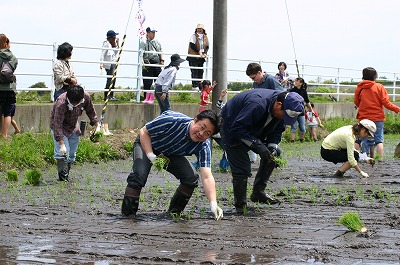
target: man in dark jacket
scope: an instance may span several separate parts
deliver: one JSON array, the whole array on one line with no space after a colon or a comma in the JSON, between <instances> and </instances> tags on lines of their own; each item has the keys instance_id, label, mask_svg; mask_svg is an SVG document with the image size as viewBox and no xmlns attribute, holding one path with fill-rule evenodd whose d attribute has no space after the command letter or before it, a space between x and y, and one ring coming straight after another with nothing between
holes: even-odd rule
<instances>
[{"instance_id":1,"label":"man in dark jacket","mask_svg":"<svg viewBox=\"0 0 400 265\"><path fill-rule=\"evenodd\" d=\"M279 202L264 192L269 178L276 166L274 159L275 156L280 156L281 151L278 145L280 143L282 134L285 129L285 125L290 125L294 123L299 114L304 112L304 100L299 94L290 92L291 93L265 89L255 89L243 92L237 95L226 103L221 113L223 121L222 132L222 139L230 164L233 179L234 203L237 213L242 214L247 206L246 192L247 190L247 180L251 175L251 164L247 153L250 149L261 156L260 165L253 184L253 191L250 198L254 202L267 203L271 204Z\"/></svg>"}]
</instances>

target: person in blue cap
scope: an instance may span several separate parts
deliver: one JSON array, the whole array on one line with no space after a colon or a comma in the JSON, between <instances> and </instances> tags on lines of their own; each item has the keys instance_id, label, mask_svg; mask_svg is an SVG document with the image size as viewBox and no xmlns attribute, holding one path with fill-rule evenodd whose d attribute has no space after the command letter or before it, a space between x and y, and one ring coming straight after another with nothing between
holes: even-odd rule
<instances>
[{"instance_id":1,"label":"person in blue cap","mask_svg":"<svg viewBox=\"0 0 400 265\"><path fill-rule=\"evenodd\" d=\"M106 34L107 38L103 43L101 52L100 61L101 61L100 65L100 69L105 69L107 76L112 76L116 66L115 62L117 61L117 57L119 45L119 38L117 38L118 33L113 30L109 30ZM107 80L105 90L106 88L107 92L104 92L104 100L107 99L108 90L112 81L112 77L108 77ZM109 100L116 100L112 91L109 96ZM114 86L115 84L115 78L114 80Z\"/></svg>"},{"instance_id":2,"label":"person in blue cap","mask_svg":"<svg viewBox=\"0 0 400 265\"><path fill-rule=\"evenodd\" d=\"M277 166L274 158L280 156L281 152L279 144L286 125L290 125L294 123L298 115L304 112L304 100L299 94L292 92L285 92L267 89L253 89L238 94L226 103L221 112L222 120L222 126L221 135L225 150L227 154L232 174L233 191L234 195L234 205L238 214L243 214L247 206L247 183L248 179L251 175L251 163L247 152L251 150L260 155L260 165L254 180L252 193L250 197L251 201L261 203L274 204L280 202L264 192L268 181L273 171Z\"/></svg>"}]
</instances>

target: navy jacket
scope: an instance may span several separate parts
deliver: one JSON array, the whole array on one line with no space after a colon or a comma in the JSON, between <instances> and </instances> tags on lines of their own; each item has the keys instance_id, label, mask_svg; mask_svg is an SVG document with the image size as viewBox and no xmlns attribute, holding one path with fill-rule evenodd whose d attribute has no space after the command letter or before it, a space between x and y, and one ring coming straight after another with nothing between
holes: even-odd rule
<instances>
[{"instance_id":1,"label":"navy jacket","mask_svg":"<svg viewBox=\"0 0 400 265\"><path fill-rule=\"evenodd\" d=\"M222 138L224 144L231 146L237 145L242 143L242 139L253 142L257 139L261 140L264 144L271 143L279 144L281 140L282 134L285 129L283 120L274 118L271 114L273 106L278 96L282 91L271 90L267 89L253 89L238 94L226 103L226 104L222 109L221 115L223 120L223 126L222 124L223 134ZM272 119L268 122L267 124L268 119Z\"/></svg>"}]
</instances>

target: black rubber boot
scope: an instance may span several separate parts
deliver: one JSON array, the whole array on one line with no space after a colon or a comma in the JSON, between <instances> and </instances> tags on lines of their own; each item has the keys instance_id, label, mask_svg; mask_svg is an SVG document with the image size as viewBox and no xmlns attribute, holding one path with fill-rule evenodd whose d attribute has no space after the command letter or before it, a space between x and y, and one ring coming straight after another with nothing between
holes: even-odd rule
<instances>
[{"instance_id":1,"label":"black rubber boot","mask_svg":"<svg viewBox=\"0 0 400 265\"><path fill-rule=\"evenodd\" d=\"M253 186L253 191L250 197L250 198L252 202L256 202L270 204L274 204L279 203L279 200L273 198L265 192L265 190L268 181L276 165L275 162L269 161L266 159L261 159L260 164L260 166L256 175Z\"/></svg>"},{"instance_id":2,"label":"black rubber boot","mask_svg":"<svg viewBox=\"0 0 400 265\"><path fill-rule=\"evenodd\" d=\"M245 178L233 177L232 181L233 185L234 201L234 205L238 214L243 214L245 210L243 209L247 208L247 178Z\"/></svg>"},{"instance_id":3,"label":"black rubber boot","mask_svg":"<svg viewBox=\"0 0 400 265\"><path fill-rule=\"evenodd\" d=\"M194 190L194 188L190 188L181 184L180 184L172 198L170 204L168 211L169 213L176 214L180 215L183 211L190 199Z\"/></svg>"},{"instance_id":4,"label":"black rubber boot","mask_svg":"<svg viewBox=\"0 0 400 265\"><path fill-rule=\"evenodd\" d=\"M129 187L126 187L121 209L121 213L126 216L133 215L135 216L138 210L141 190L133 189Z\"/></svg>"},{"instance_id":5,"label":"black rubber boot","mask_svg":"<svg viewBox=\"0 0 400 265\"><path fill-rule=\"evenodd\" d=\"M68 181L68 175L69 177L68 171L69 173L68 165L67 161L63 159L59 159L61 160L57 160L58 178L59 181Z\"/></svg>"}]
</instances>

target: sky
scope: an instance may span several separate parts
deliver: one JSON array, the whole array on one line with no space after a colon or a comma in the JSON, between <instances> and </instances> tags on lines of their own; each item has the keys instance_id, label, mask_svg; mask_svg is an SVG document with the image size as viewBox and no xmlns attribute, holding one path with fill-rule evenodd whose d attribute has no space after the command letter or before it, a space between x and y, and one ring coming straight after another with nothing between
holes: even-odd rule
<instances>
[{"instance_id":1,"label":"sky","mask_svg":"<svg viewBox=\"0 0 400 265\"><path fill-rule=\"evenodd\" d=\"M296 71L293 65L296 58L299 64L339 67L360 70L365 67L372 66L380 73L400 73L400 62L398 54L400 47L399 15L400 1L390 0L286 0L288 12L284 0L252 0L246 1L228 0L228 58L235 58L275 62L284 61L289 64L288 73ZM112 29L120 33L121 37L126 33L125 49L138 49L138 23L135 18L138 11L138 2L130 0L107 1L103 0L72 0L68 1L52 0L14 0L0 2L2 13L0 31L6 34L12 42L32 42L49 44L67 42L77 46L100 47L108 30ZM186 54L189 40L199 22L203 24L212 42L213 30L213 0L196 1L188 0L142 0L142 8L146 17L144 27L151 26L157 29L156 38L161 42L164 52ZM11 49L17 57L31 57L52 58L52 48L41 49L34 47L27 50L26 46L14 45ZM48 66L42 67L37 61L20 61L17 72L24 73L35 69L40 72L49 72ZM74 49L73 58L99 60L99 51L85 52ZM82 71L96 75L100 71L98 65L92 63L90 71L81 69L76 63L75 72ZM138 59L124 52L121 56L121 62L134 62ZM29 86L36 78L21 76L22 84ZM276 73L275 65L264 68L267 72ZM103 84L102 79L91 83L88 80L89 85Z\"/></svg>"}]
</instances>

